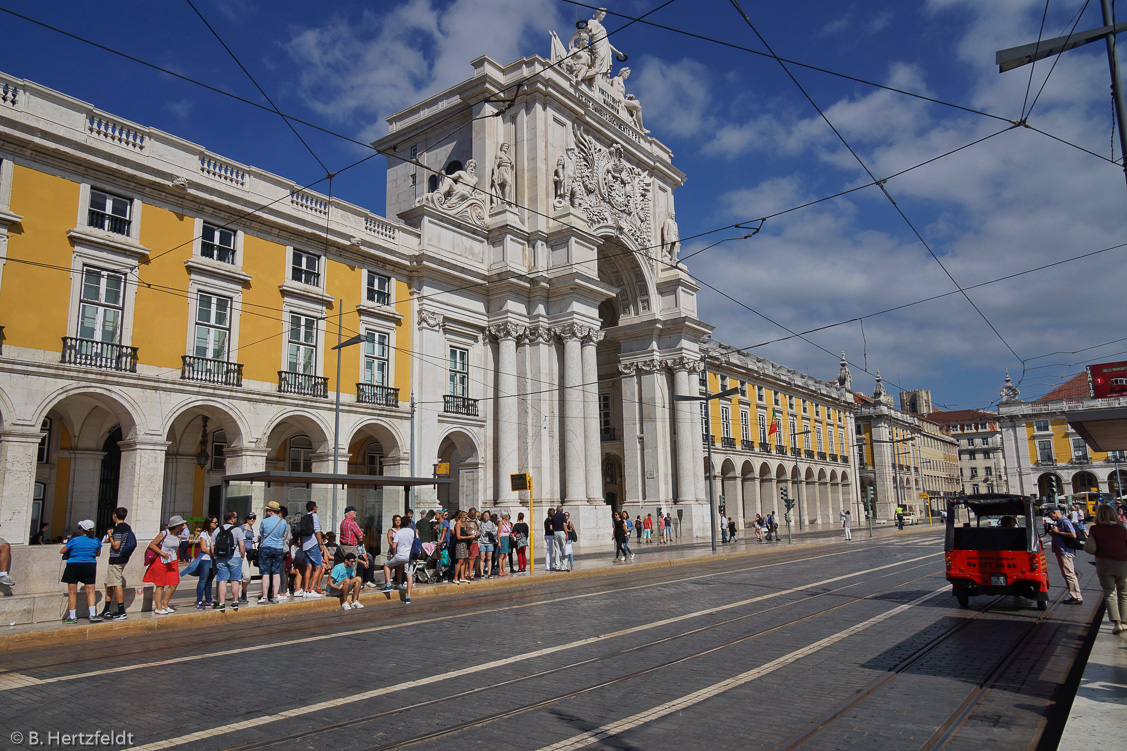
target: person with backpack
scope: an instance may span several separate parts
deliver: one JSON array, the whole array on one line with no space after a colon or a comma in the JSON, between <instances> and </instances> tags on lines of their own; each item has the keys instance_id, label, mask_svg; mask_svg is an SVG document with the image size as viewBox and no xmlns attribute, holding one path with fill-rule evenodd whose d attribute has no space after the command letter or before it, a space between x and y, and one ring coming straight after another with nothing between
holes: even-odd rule
<instances>
[{"instance_id":1,"label":"person with backpack","mask_svg":"<svg viewBox=\"0 0 1127 751\"><path fill-rule=\"evenodd\" d=\"M1052 523L1047 530L1051 540L1051 550L1056 555L1061 573L1065 581L1070 597L1062 602L1066 604L1082 604L1083 600L1074 566L1075 550L1074 546L1078 539L1077 529L1065 515L1060 507L1055 507L1049 510L1049 517Z\"/></svg>"},{"instance_id":2,"label":"person with backpack","mask_svg":"<svg viewBox=\"0 0 1127 751\"><path fill-rule=\"evenodd\" d=\"M258 604L277 604L283 591L283 565L290 534L289 526L281 515L281 506L275 501L270 501L265 508L265 517L259 526L259 565L261 573L262 592Z\"/></svg>"},{"instance_id":3,"label":"person with backpack","mask_svg":"<svg viewBox=\"0 0 1127 751\"><path fill-rule=\"evenodd\" d=\"M123 620L127 618L124 605L124 569L137 545L137 540L130 526L124 522L129 511L123 507L118 507L113 514L114 526L110 533L109 545L110 549L105 581L105 601L102 616L104 621ZM112 611L111 606L116 602L116 612Z\"/></svg>"},{"instance_id":4,"label":"person with backpack","mask_svg":"<svg viewBox=\"0 0 1127 751\"><path fill-rule=\"evenodd\" d=\"M304 582L305 590L295 589L294 597L303 596L313 598L318 598L324 595L318 592L323 572L323 564L321 549L324 541L320 521L317 515L318 507L315 501L308 501L306 505L307 513L301 520L299 526L301 534L301 550L304 556Z\"/></svg>"},{"instance_id":5,"label":"person with backpack","mask_svg":"<svg viewBox=\"0 0 1127 751\"><path fill-rule=\"evenodd\" d=\"M415 531L408 527L402 525L402 516L394 515L392 522L392 529L390 533L388 559L384 567L385 583L384 592L394 591L395 587L392 572L398 569L402 570L404 576L406 593L405 604L410 604L413 579L409 566L413 546L416 538Z\"/></svg>"},{"instance_id":6,"label":"person with backpack","mask_svg":"<svg viewBox=\"0 0 1127 751\"><path fill-rule=\"evenodd\" d=\"M218 583L218 603L216 609L221 612L225 610L227 584L230 583L233 600L232 608L236 613L239 608L239 600L242 583L242 564L245 537L238 523L238 512L229 509L224 516L225 524L214 534L212 546Z\"/></svg>"}]
</instances>

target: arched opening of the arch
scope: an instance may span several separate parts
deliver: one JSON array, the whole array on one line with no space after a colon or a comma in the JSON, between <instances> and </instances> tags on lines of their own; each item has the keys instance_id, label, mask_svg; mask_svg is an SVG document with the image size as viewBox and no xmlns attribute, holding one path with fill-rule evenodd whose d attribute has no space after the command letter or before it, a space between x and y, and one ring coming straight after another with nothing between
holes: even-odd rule
<instances>
[{"instance_id":1,"label":"arched opening of the arch","mask_svg":"<svg viewBox=\"0 0 1127 751\"><path fill-rule=\"evenodd\" d=\"M1038 493L1039 497L1046 499L1058 497L1064 493L1064 488L1063 483L1059 475L1050 472L1041 474L1038 478Z\"/></svg>"},{"instance_id":2,"label":"arched opening of the arch","mask_svg":"<svg viewBox=\"0 0 1127 751\"><path fill-rule=\"evenodd\" d=\"M754 519L756 513L759 513L760 504L759 495L759 484L753 464L749 461L745 461L741 468L742 503L738 523L741 529L747 526L749 521Z\"/></svg>"},{"instance_id":3,"label":"arched opening of the arch","mask_svg":"<svg viewBox=\"0 0 1127 751\"><path fill-rule=\"evenodd\" d=\"M721 467L722 487L722 498L718 500L718 507L721 513L727 516L737 517L742 501L739 492L740 486L739 479L734 462L730 459L725 459Z\"/></svg>"},{"instance_id":4,"label":"arched opening of the arch","mask_svg":"<svg viewBox=\"0 0 1127 751\"><path fill-rule=\"evenodd\" d=\"M104 394L79 392L68 395L49 407L41 422L42 437L36 459L36 478L31 505L31 525L37 532L39 524L47 523L47 539L65 536L80 520L93 519L99 532L109 527L114 508L124 506L132 511L137 500L128 496L129 490L122 485L122 448L120 442L135 435L136 422L129 409L121 402Z\"/></svg>"},{"instance_id":5,"label":"arched opening of the arch","mask_svg":"<svg viewBox=\"0 0 1127 751\"><path fill-rule=\"evenodd\" d=\"M164 473L164 489L161 518L165 519L178 514L193 523L208 515L220 516L227 510L237 510L241 519L252 510L252 497L238 492L225 494L223 479L228 473L227 460L227 448L242 446L243 438L238 422L228 412L214 405L200 405L185 409L173 419L166 434L169 444L165 452Z\"/></svg>"},{"instance_id":6,"label":"arched opening of the arch","mask_svg":"<svg viewBox=\"0 0 1127 751\"><path fill-rule=\"evenodd\" d=\"M760 466L758 474L759 488L760 510L757 512L765 516L772 510L776 508L777 500L777 495L775 483L775 476L773 471L768 463L764 462Z\"/></svg>"},{"instance_id":7,"label":"arched opening of the arch","mask_svg":"<svg viewBox=\"0 0 1127 751\"><path fill-rule=\"evenodd\" d=\"M377 421L360 425L349 438L346 466L339 467L339 471L357 475L402 476L409 474L405 456L395 432L389 426ZM368 537L380 538L380 533L387 528L393 515L404 512L407 505L404 488L393 486L350 486L344 491L345 501L339 504L343 513L344 508L351 506L357 508L357 521Z\"/></svg>"},{"instance_id":8,"label":"arched opening of the arch","mask_svg":"<svg viewBox=\"0 0 1127 751\"><path fill-rule=\"evenodd\" d=\"M481 492L481 467L479 455L475 443L469 435L462 431L455 430L446 435L440 442L437 459L438 463L448 463L450 468L450 483L439 485L436 491L441 508L453 511L462 510L480 506Z\"/></svg>"},{"instance_id":9,"label":"arched opening of the arch","mask_svg":"<svg viewBox=\"0 0 1127 751\"><path fill-rule=\"evenodd\" d=\"M827 524L831 521L832 517L828 475L824 468L820 468L817 475L818 509L818 514L817 523L822 524Z\"/></svg>"},{"instance_id":10,"label":"arched opening of the arch","mask_svg":"<svg viewBox=\"0 0 1127 751\"><path fill-rule=\"evenodd\" d=\"M1098 492L1099 488L1098 481L1095 475L1090 472L1085 471L1074 474L1071 481L1073 494L1078 494L1086 492Z\"/></svg>"},{"instance_id":11,"label":"arched opening of the arch","mask_svg":"<svg viewBox=\"0 0 1127 751\"><path fill-rule=\"evenodd\" d=\"M305 414L296 413L286 415L277 421L269 431L266 442L267 454L265 461L265 470L293 473L326 473L332 471L332 447L326 430L313 418ZM325 520L331 510L332 486L290 484L277 484L265 489L261 500L262 504L274 501L285 507L291 520L305 513L308 501L314 501L319 509L321 519ZM257 498L251 503L258 504Z\"/></svg>"}]
</instances>

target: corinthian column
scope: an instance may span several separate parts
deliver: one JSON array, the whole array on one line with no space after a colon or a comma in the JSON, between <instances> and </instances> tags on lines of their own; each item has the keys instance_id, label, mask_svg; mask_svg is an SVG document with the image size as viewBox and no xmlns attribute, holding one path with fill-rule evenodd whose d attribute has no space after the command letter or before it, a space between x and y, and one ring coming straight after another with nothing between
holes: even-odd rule
<instances>
[{"instance_id":1,"label":"corinthian column","mask_svg":"<svg viewBox=\"0 0 1127 751\"><path fill-rule=\"evenodd\" d=\"M696 482L697 470L702 469L695 461L696 449L700 442L699 417L696 413L698 401L675 401L677 467L678 471L677 496L678 503L684 503L696 497ZM692 375L699 366L698 362L682 358L674 365L674 391L677 396L697 396L699 391L696 380Z\"/></svg>"},{"instance_id":2,"label":"corinthian column","mask_svg":"<svg viewBox=\"0 0 1127 751\"><path fill-rule=\"evenodd\" d=\"M598 504L603 502L601 463L601 436L599 423L597 349L597 344L605 335L603 331L593 329L583 340L582 349L583 392L585 420L586 468L586 493L589 503Z\"/></svg>"},{"instance_id":3,"label":"corinthian column","mask_svg":"<svg viewBox=\"0 0 1127 751\"><path fill-rule=\"evenodd\" d=\"M564 496L565 502L578 503L587 500L585 423L582 356L582 339L590 331L586 327L570 324L560 328L558 332L563 342L563 416L562 433L564 437Z\"/></svg>"},{"instance_id":4,"label":"corinthian column","mask_svg":"<svg viewBox=\"0 0 1127 751\"><path fill-rule=\"evenodd\" d=\"M517 444L519 429L517 396L517 341L523 331L513 324L502 324L488 327L488 333L498 341L498 353L496 379L498 395L495 426L497 452L494 464L497 473L495 480L496 497L499 504L509 502L515 499L509 480L509 475L518 471L519 458Z\"/></svg>"}]
</instances>

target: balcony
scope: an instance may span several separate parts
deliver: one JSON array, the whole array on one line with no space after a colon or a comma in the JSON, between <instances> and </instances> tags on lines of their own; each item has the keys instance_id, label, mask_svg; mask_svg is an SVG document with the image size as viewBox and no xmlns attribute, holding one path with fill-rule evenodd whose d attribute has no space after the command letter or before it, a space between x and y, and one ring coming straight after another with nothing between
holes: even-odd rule
<instances>
[{"instance_id":1,"label":"balcony","mask_svg":"<svg viewBox=\"0 0 1127 751\"><path fill-rule=\"evenodd\" d=\"M810 449L804 449L804 455L807 459L811 459L815 458L815 452Z\"/></svg>"},{"instance_id":2,"label":"balcony","mask_svg":"<svg viewBox=\"0 0 1127 751\"><path fill-rule=\"evenodd\" d=\"M391 301L390 293L373 287L368 287L366 291L366 298L368 302L379 305L389 305Z\"/></svg>"},{"instance_id":3,"label":"balcony","mask_svg":"<svg viewBox=\"0 0 1127 751\"><path fill-rule=\"evenodd\" d=\"M123 372L136 372L138 348L134 347L73 337L62 337L62 363Z\"/></svg>"},{"instance_id":4,"label":"balcony","mask_svg":"<svg viewBox=\"0 0 1127 751\"><path fill-rule=\"evenodd\" d=\"M711 445L715 445L715 439L711 435L707 434L702 434L702 445L706 446Z\"/></svg>"},{"instance_id":5,"label":"balcony","mask_svg":"<svg viewBox=\"0 0 1127 751\"><path fill-rule=\"evenodd\" d=\"M399 408L399 389L397 388L364 383L356 383L357 390L356 394L357 402L361 403L395 408Z\"/></svg>"},{"instance_id":6,"label":"balcony","mask_svg":"<svg viewBox=\"0 0 1127 751\"><path fill-rule=\"evenodd\" d=\"M243 364L195 356L182 356L182 363L181 380L197 381L227 386L242 387Z\"/></svg>"},{"instance_id":7,"label":"balcony","mask_svg":"<svg viewBox=\"0 0 1127 751\"><path fill-rule=\"evenodd\" d=\"M760 451L764 453L770 453L772 449L770 444L766 442L760 442L759 447Z\"/></svg>"},{"instance_id":8,"label":"balcony","mask_svg":"<svg viewBox=\"0 0 1127 751\"><path fill-rule=\"evenodd\" d=\"M736 449L736 439L733 437L722 437L722 447L729 449Z\"/></svg>"},{"instance_id":9,"label":"balcony","mask_svg":"<svg viewBox=\"0 0 1127 751\"><path fill-rule=\"evenodd\" d=\"M1078 455L1073 458L1073 464L1087 464L1091 461L1089 455Z\"/></svg>"},{"instance_id":10,"label":"balcony","mask_svg":"<svg viewBox=\"0 0 1127 751\"><path fill-rule=\"evenodd\" d=\"M837 462L838 460L838 455L834 453L830 453L829 455L828 453L828 459L833 462Z\"/></svg>"},{"instance_id":11,"label":"balcony","mask_svg":"<svg viewBox=\"0 0 1127 751\"><path fill-rule=\"evenodd\" d=\"M92 208L88 210L88 226L110 232L116 234L129 236L131 227L131 220L126 218L99 211Z\"/></svg>"},{"instance_id":12,"label":"balcony","mask_svg":"<svg viewBox=\"0 0 1127 751\"><path fill-rule=\"evenodd\" d=\"M444 395L444 413L463 415L475 417L479 416L478 400L462 396Z\"/></svg>"},{"instance_id":13,"label":"balcony","mask_svg":"<svg viewBox=\"0 0 1127 751\"><path fill-rule=\"evenodd\" d=\"M327 383L328 378L308 374L285 371L278 371L279 384L278 389L279 393L283 393L323 398L328 398Z\"/></svg>"},{"instance_id":14,"label":"balcony","mask_svg":"<svg viewBox=\"0 0 1127 751\"><path fill-rule=\"evenodd\" d=\"M1036 463L1037 466L1055 466L1056 464L1055 459L1041 458Z\"/></svg>"},{"instance_id":15,"label":"balcony","mask_svg":"<svg viewBox=\"0 0 1127 751\"><path fill-rule=\"evenodd\" d=\"M819 460L826 460L828 455L824 452L820 451L816 453Z\"/></svg>"},{"instance_id":16,"label":"balcony","mask_svg":"<svg viewBox=\"0 0 1127 751\"><path fill-rule=\"evenodd\" d=\"M746 451L755 451L755 444L753 441L746 439L742 439L741 444L742 449Z\"/></svg>"},{"instance_id":17,"label":"balcony","mask_svg":"<svg viewBox=\"0 0 1127 751\"><path fill-rule=\"evenodd\" d=\"M201 240L201 245L200 252L201 256L221 262L233 265L235 264L235 249L214 243Z\"/></svg>"},{"instance_id":18,"label":"balcony","mask_svg":"<svg viewBox=\"0 0 1127 751\"><path fill-rule=\"evenodd\" d=\"M610 442L616 440L616 432L614 428L610 427L605 427L600 429L600 440L603 442Z\"/></svg>"},{"instance_id":19,"label":"balcony","mask_svg":"<svg viewBox=\"0 0 1127 751\"><path fill-rule=\"evenodd\" d=\"M844 463L848 464L848 456L846 455L842 455L840 456L840 460L843 464ZM862 459L862 463L863 465L863 461Z\"/></svg>"},{"instance_id":20,"label":"balcony","mask_svg":"<svg viewBox=\"0 0 1127 751\"><path fill-rule=\"evenodd\" d=\"M774 448L775 453L778 455L787 455L787 450L784 446L780 445L776 445Z\"/></svg>"}]
</instances>

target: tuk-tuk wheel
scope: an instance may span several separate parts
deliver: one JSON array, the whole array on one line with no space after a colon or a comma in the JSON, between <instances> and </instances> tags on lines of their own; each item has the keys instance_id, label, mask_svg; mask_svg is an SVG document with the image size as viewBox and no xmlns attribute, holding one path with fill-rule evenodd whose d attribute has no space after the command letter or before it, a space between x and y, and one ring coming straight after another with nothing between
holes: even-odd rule
<instances>
[{"instance_id":1,"label":"tuk-tuk wheel","mask_svg":"<svg viewBox=\"0 0 1127 751\"><path fill-rule=\"evenodd\" d=\"M1037 607L1039 611L1047 611L1047 600L1037 600Z\"/></svg>"},{"instance_id":2,"label":"tuk-tuk wheel","mask_svg":"<svg viewBox=\"0 0 1127 751\"><path fill-rule=\"evenodd\" d=\"M956 598L960 608L969 608L969 595L965 587L953 587L953 593Z\"/></svg>"}]
</instances>

